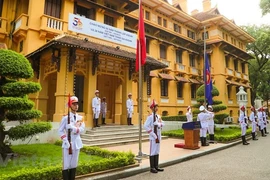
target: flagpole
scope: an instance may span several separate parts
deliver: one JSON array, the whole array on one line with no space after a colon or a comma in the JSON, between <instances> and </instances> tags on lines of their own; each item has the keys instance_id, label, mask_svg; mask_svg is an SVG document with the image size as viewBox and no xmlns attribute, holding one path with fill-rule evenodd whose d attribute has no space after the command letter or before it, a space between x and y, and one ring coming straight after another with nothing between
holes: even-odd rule
<instances>
[{"instance_id":1,"label":"flagpole","mask_svg":"<svg viewBox=\"0 0 270 180\"><path fill-rule=\"evenodd\" d=\"M142 84L142 73L141 58L142 58L141 55L141 43L139 40L139 148L138 157L141 158L142 156L142 98L143 94L142 87L143 89ZM140 18L141 6L141 0L139 0L139 16Z\"/></svg>"},{"instance_id":2,"label":"flagpole","mask_svg":"<svg viewBox=\"0 0 270 180\"><path fill-rule=\"evenodd\" d=\"M206 106L206 86L207 82L206 71L206 29L204 25L204 69L203 67L204 75L204 106Z\"/></svg>"}]
</instances>

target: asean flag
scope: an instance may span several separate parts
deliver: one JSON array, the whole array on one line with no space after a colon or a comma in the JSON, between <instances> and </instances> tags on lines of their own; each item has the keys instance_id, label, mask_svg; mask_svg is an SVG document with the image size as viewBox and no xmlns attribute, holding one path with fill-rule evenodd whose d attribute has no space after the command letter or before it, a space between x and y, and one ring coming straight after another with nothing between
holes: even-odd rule
<instances>
[{"instance_id":1,"label":"asean flag","mask_svg":"<svg viewBox=\"0 0 270 180\"><path fill-rule=\"evenodd\" d=\"M141 3L140 2L139 9L139 20L138 25L137 38L137 42L136 59L136 72L140 71L139 70L139 61L141 61L141 66L143 66L145 64L146 60L146 42L145 35L144 20L143 11Z\"/></svg>"},{"instance_id":2,"label":"asean flag","mask_svg":"<svg viewBox=\"0 0 270 180\"><path fill-rule=\"evenodd\" d=\"M211 75L209 61L208 55L206 53L205 58L205 78L206 76L205 85L205 95L206 93L205 97L207 100L208 104L212 105L213 104L212 93L212 88L213 90Z\"/></svg>"}]
</instances>

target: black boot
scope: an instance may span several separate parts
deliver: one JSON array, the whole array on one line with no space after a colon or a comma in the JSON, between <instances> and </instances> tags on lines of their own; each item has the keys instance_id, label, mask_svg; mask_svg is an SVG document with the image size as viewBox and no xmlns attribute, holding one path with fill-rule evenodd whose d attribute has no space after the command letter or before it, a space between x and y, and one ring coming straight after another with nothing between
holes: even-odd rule
<instances>
[{"instance_id":1,"label":"black boot","mask_svg":"<svg viewBox=\"0 0 270 180\"><path fill-rule=\"evenodd\" d=\"M105 120L105 118L102 118L102 124L105 125L106 125Z\"/></svg>"},{"instance_id":2,"label":"black boot","mask_svg":"<svg viewBox=\"0 0 270 180\"><path fill-rule=\"evenodd\" d=\"M131 118L127 118L127 124L130 125L130 121L128 120Z\"/></svg>"},{"instance_id":3,"label":"black boot","mask_svg":"<svg viewBox=\"0 0 270 180\"><path fill-rule=\"evenodd\" d=\"M76 172L76 168L73 168L69 170L69 180L75 180Z\"/></svg>"},{"instance_id":4,"label":"black boot","mask_svg":"<svg viewBox=\"0 0 270 180\"><path fill-rule=\"evenodd\" d=\"M247 145L250 144L246 142L245 137L246 136L241 136L243 145Z\"/></svg>"},{"instance_id":5,"label":"black boot","mask_svg":"<svg viewBox=\"0 0 270 180\"><path fill-rule=\"evenodd\" d=\"M259 130L261 131L261 135L262 137L266 137L265 133L264 135L264 130L263 129Z\"/></svg>"},{"instance_id":6,"label":"black boot","mask_svg":"<svg viewBox=\"0 0 270 180\"><path fill-rule=\"evenodd\" d=\"M201 145L202 146L204 146L204 142L203 137L200 137Z\"/></svg>"},{"instance_id":7,"label":"black boot","mask_svg":"<svg viewBox=\"0 0 270 180\"><path fill-rule=\"evenodd\" d=\"M252 132L252 139L255 140L259 140L257 139L256 138L255 132Z\"/></svg>"},{"instance_id":8,"label":"black boot","mask_svg":"<svg viewBox=\"0 0 270 180\"><path fill-rule=\"evenodd\" d=\"M209 134L209 140L210 138L209 143L215 144L214 143L214 134Z\"/></svg>"},{"instance_id":9,"label":"black boot","mask_svg":"<svg viewBox=\"0 0 270 180\"><path fill-rule=\"evenodd\" d=\"M131 121L132 121L132 118L129 118L130 120L129 119L130 125L133 125Z\"/></svg>"},{"instance_id":10,"label":"black boot","mask_svg":"<svg viewBox=\"0 0 270 180\"><path fill-rule=\"evenodd\" d=\"M266 127L264 127L264 130L265 134L269 134L267 131Z\"/></svg>"},{"instance_id":11,"label":"black boot","mask_svg":"<svg viewBox=\"0 0 270 180\"><path fill-rule=\"evenodd\" d=\"M69 170L68 169L66 170L62 170L62 174L63 180L69 180Z\"/></svg>"},{"instance_id":12,"label":"black boot","mask_svg":"<svg viewBox=\"0 0 270 180\"><path fill-rule=\"evenodd\" d=\"M203 142L204 140L204 146L209 146L209 142L208 144L207 141L206 137L202 137L204 138Z\"/></svg>"},{"instance_id":13,"label":"black boot","mask_svg":"<svg viewBox=\"0 0 270 180\"><path fill-rule=\"evenodd\" d=\"M98 124L98 119L95 119L96 125L96 127L100 127Z\"/></svg>"},{"instance_id":14,"label":"black boot","mask_svg":"<svg viewBox=\"0 0 270 180\"><path fill-rule=\"evenodd\" d=\"M154 158L155 156L155 169L158 171L164 171L164 169L160 168L158 168L159 160L159 155L155 155Z\"/></svg>"},{"instance_id":15,"label":"black boot","mask_svg":"<svg viewBox=\"0 0 270 180\"><path fill-rule=\"evenodd\" d=\"M158 173L158 172L155 168L155 163L154 165L155 161L155 158L154 160L155 156L151 156L149 157L150 163L150 172L153 173Z\"/></svg>"}]
</instances>

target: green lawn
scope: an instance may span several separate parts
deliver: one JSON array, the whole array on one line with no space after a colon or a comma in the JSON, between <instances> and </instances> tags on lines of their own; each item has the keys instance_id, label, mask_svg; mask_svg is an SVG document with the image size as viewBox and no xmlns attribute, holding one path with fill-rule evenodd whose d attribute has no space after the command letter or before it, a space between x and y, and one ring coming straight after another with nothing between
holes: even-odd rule
<instances>
[{"instance_id":1,"label":"green lawn","mask_svg":"<svg viewBox=\"0 0 270 180\"><path fill-rule=\"evenodd\" d=\"M61 146L59 146L51 144L32 144L30 145L20 145L12 146L13 151L19 155L14 159L9 161L7 165L0 165L0 169L1 175L12 173L23 168L25 169L42 168L48 166L62 165L62 150ZM98 161L105 158L103 158L95 155L88 155L84 152L80 152L79 159L79 163L82 163L92 161Z\"/></svg>"},{"instance_id":2,"label":"green lawn","mask_svg":"<svg viewBox=\"0 0 270 180\"><path fill-rule=\"evenodd\" d=\"M230 128L225 128L223 129L219 128L215 128L215 140L220 142L224 142L224 143L232 141L240 138L241 136L241 131L240 127L228 127ZM183 129L178 129L180 130L176 130L166 131L162 132L162 135L177 138L184 138L184 133ZM251 129L250 127L247 131L247 134L249 134L251 133Z\"/></svg>"}]
</instances>

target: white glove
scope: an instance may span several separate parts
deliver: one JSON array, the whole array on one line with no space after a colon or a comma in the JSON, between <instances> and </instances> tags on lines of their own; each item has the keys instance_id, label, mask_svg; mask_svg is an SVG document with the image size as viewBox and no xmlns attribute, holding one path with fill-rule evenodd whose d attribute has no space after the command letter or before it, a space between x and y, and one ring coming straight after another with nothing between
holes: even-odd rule
<instances>
[{"instance_id":1,"label":"white glove","mask_svg":"<svg viewBox=\"0 0 270 180\"><path fill-rule=\"evenodd\" d=\"M159 124L157 120L153 123L153 125L157 125L158 127Z\"/></svg>"},{"instance_id":2,"label":"white glove","mask_svg":"<svg viewBox=\"0 0 270 180\"><path fill-rule=\"evenodd\" d=\"M150 135L151 136L155 139L157 139L157 137L155 133L153 132L151 132Z\"/></svg>"},{"instance_id":3,"label":"white glove","mask_svg":"<svg viewBox=\"0 0 270 180\"><path fill-rule=\"evenodd\" d=\"M78 129L74 126L70 124L67 124L66 128L69 129L71 129L72 132L76 132L77 130Z\"/></svg>"},{"instance_id":4,"label":"white glove","mask_svg":"<svg viewBox=\"0 0 270 180\"><path fill-rule=\"evenodd\" d=\"M68 140L66 136L65 138L63 138L62 148L67 149L71 148L70 147L70 142L69 144Z\"/></svg>"}]
</instances>

